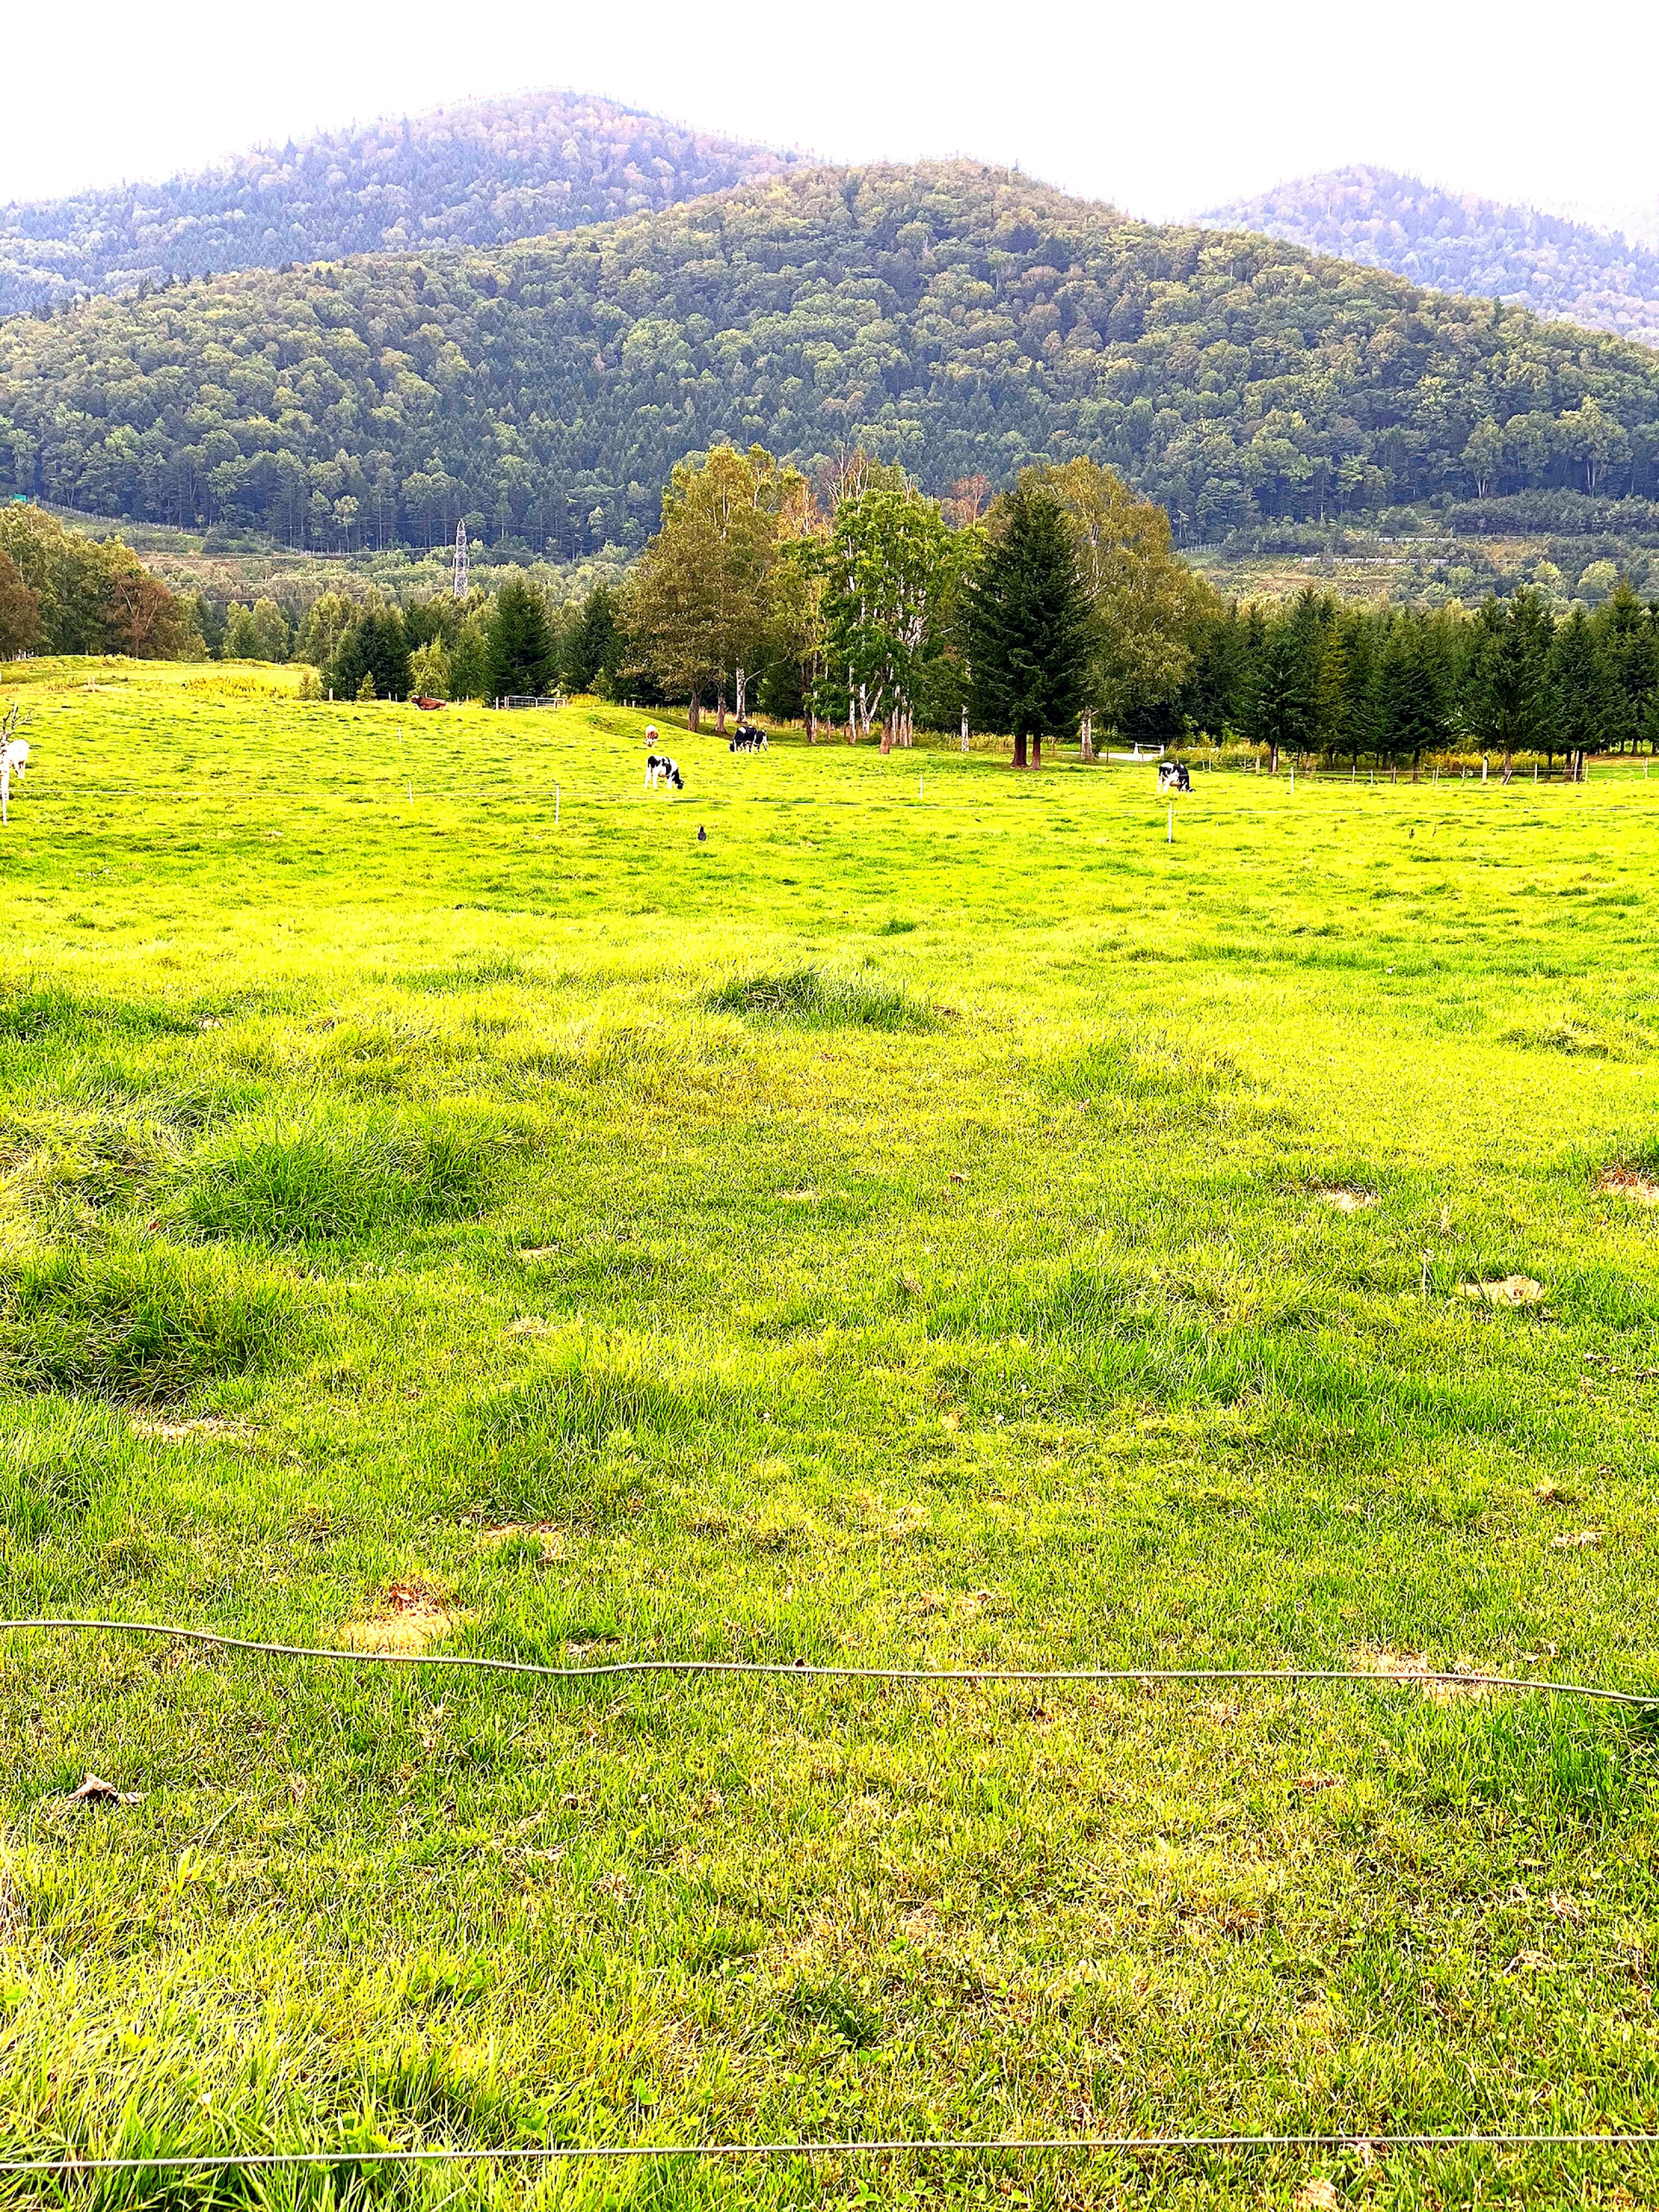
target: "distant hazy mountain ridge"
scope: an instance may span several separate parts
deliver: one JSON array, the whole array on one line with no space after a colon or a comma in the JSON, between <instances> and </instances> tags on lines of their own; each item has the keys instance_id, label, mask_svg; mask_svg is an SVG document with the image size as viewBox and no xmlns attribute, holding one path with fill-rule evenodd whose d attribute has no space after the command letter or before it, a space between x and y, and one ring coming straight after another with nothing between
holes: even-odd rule
<instances>
[{"instance_id":1,"label":"distant hazy mountain ridge","mask_svg":"<svg viewBox=\"0 0 1659 2212\"><path fill-rule=\"evenodd\" d=\"M177 276L387 252L459 246L485 246L659 209L786 167L792 157L763 147L726 140L588 96L545 91L456 106L419 117L353 127L280 149L259 149L198 174L0 208L0 313L11 313L92 293L121 293Z\"/></svg>"},{"instance_id":2,"label":"distant hazy mountain ridge","mask_svg":"<svg viewBox=\"0 0 1659 2212\"><path fill-rule=\"evenodd\" d=\"M1537 210L1444 191L1387 169L1361 166L1286 182L1256 198L1239 201L1210 212L1203 220L1266 233L1284 241L1395 271L1428 289L1512 301L1545 317L1562 318L1650 343L1659 343L1659 252L1613 234Z\"/></svg>"}]
</instances>

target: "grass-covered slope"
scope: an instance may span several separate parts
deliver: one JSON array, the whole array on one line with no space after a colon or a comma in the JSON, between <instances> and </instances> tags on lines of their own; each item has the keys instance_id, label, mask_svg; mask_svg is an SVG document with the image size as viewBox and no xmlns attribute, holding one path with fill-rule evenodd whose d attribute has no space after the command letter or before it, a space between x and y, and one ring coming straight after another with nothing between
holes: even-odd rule
<instances>
[{"instance_id":1,"label":"grass-covered slope","mask_svg":"<svg viewBox=\"0 0 1659 2212\"><path fill-rule=\"evenodd\" d=\"M1205 220L1273 235L1316 252L1386 268L1430 289L1506 300L1543 316L1564 318L1649 343L1659 342L1659 252L1620 235L1536 210L1449 191L1390 170L1364 165L1287 181L1257 197L1212 210Z\"/></svg>"},{"instance_id":2,"label":"grass-covered slope","mask_svg":"<svg viewBox=\"0 0 1659 2212\"><path fill-rule=\"evenodd\" d=\"M1434 1662L1659 1686L1652 1540L1658 1217L1600 1171L1654 1165L1659 1044L1650 960L1659 788L1609 775L1578 788L1200 777L1170 843L1149 769L1009 774L988 758L780 744L753 759L676 731L684 796L641 792L641 718L613 708L523 718L308 707L212 676L42 669L0 902L13 957L0 1005L0 1611L168 1618L273 1638L574 1661L664 1654L951 1665ZM10 2151L959 2134L1651 2126L1654 1751L1617 1711L1407 1690L850 1688L817 1681L612 1680L585 1686L344 1669L15 1634L0 1671L0 2085ZM1479 2159L826 2162L570 2176L562 2204L1282 2203L1316 2177L1375 2204L1644 2201L1640 2160L1511 2154L1496 2179ZM524 2191L454 2170L411 2181L399 2203L503 2204ZM1543 1288L1530 1308L1480 1306L1458 1286L1519 1273ZM191 2182L192 2204L248 2203L246 2175ZM68 1805L88 1770L140 1802ZM104 2202L176 2201L182 2187L137 2180ZM322 2174L269 2201L344 2202Z\"/></svg>"},{"instance_id":3,"label":"grass-covered slope","mask_svg":"<svg viewBox=\"0 0 1659 2212\"><path fill-rule=\"evenodd\" d=\"M789 158L763 147L729 141L586 94L545 91L462 104L412 118L388 119L252 151L204 172L0 208L0 314L229 269L270 267L358 252L487 245L654 209L781 168Z\"/></svg>"},{"instance_id":4,"label":"grass-covered slope","mask_svg":"<svg viewBox=\"0 0 1659 2212\"><path fill-rule=\"evenodd\" d=\"M1431 491L1595 483L1605 493L1653 490L1659 449L1659 355L1246 236L1143 225L1006 173L958 165L800 172L651 216L485 254L439 254L234 276L140 301L96 301L46 325L21 318L0 327L0 484L88 510L169 521L236 519L324 545L453 537L458 511L541 550L641 542L673 462L719 438L757 441L805 462L862 439L903 459L932 489L981 471L1000 482L1036 457L1090 452L1168 504L1182 534L1212 537L1255 514L1332 516Z\"/></svg>"}]
</instances>

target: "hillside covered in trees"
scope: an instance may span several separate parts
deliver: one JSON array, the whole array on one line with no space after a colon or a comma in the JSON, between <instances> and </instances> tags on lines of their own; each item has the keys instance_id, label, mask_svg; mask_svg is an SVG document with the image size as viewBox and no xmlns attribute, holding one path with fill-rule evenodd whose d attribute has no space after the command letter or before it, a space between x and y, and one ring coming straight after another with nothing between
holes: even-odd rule
<instances>
[{"instance_id":1,"label":"hillside covered in trees","mask_svg":"<svg viewBox=\"0 0 1659 2212\"><path fill-rule=\"evenodd\" d=\"M782 168L789 157L762 147L731 142L592 97L564 92L541 92L461 105L410 119L386 120L249 153L196 174L0 208L0 315L53 305L91 293L122 293L176 277L386 251L491 245L660 208Z\"/></svg>"},{"instance_id":2,"label":"hillside covered in trees","mask_svg":"<svg viewBox=\"0 0 1659 2212\"><path fill-rule=\"evenodd\" d=\"M1532 209L1448 191L1386 168L1358 166L1283 183L1258 198L1232 203L1206 214L1206 221L1258 232L1318 252L1392 270L1425 288L1509 301L1547 318L1562 318L1650 343L1659 343L1659 252L1612 233Z\"/></svg>"},{"instance_id":3,"label":"hillside covered in trees","mask_svg":"<svg viewBox=\"0 0 1659 2212\"><path fill-rule=\"evenodd\" d=\"M324 550L443 541L461 517L491 538L568 558L608 542L637 550L658 522L660 488L680 457L729 438L801 464L860 444L905 465L930 493L975 477L1004 487L1029 463L1087 455L1166 506L1180 543L1213 538L1259 518L1332 521L1427 497L1607 504L1659 495L1659 354L1486 302L1451 298L1261 237L1140 223L1000 171L955 164L791 171L726 194L533 243L240 275L0 325L0 490L135 520L251 526Z\"/></svg>"}]
</instances>

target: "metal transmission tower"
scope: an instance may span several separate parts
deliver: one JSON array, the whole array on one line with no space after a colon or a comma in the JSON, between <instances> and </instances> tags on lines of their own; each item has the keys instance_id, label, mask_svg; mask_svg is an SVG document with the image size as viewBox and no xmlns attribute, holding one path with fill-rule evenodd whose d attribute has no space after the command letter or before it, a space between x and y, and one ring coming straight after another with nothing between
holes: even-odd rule
<instances>
[{"instance_id":1,"label":"metal transmission tower","mask_svg":"<svg viewBox=\"0 0 1659 2212\"><path fill-rule=\"evenodd\" d=\"M454 551L453 597L458 601L465 600L469 593L468 550L465 521L458 522Z\"/></svg>"}]
</instances>

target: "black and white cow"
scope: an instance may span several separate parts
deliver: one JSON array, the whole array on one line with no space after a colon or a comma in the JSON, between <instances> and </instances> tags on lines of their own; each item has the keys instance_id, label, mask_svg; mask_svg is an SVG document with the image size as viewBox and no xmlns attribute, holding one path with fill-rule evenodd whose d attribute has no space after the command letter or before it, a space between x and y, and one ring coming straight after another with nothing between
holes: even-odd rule
<instances>
[{"instance_id":1,"label":"black and white cow","mask_svg":"<svg viewBox=\"0 0 1659 2212\"><path fill-rule=\"evenodd\" d=\"M768 749L766 732L758 726L747 721L740 721L736 725L734 733L729 741L729 750L734 753L741 751L761 751Z\"/></svg>"},{"instance_id":2,"label":"black and white cow","mask_svg":"<svg viewBox=\"0 0 1659 2212\"><path fill-rule=\"evenodd\" d=\"M1190 772L1184 763L1176 761L1161 763L1158 769L1158 788L1160 794L1170 793L1191 793Z\"/></svg>"},{"instance_id":3,"label":"black and white cow","mask_svg":"<svg viewBox=\"0 0 1659 2212\"><path fill-rule=\"evenodd\" d=\"M670 757L653 751L647 756L646 788L649 790L656 788L659 781L677 789L684 789L683 777L676 762Z\"/></svg>"}]
</instances>

